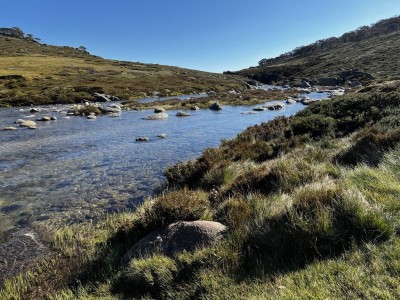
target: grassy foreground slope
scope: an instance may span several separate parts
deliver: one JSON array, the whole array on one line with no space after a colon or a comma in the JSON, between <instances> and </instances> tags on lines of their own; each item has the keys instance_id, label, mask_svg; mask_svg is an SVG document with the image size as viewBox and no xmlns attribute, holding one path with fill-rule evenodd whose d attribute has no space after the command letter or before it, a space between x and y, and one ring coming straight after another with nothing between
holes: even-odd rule
<instances>
[{"instance_id":1,"label":"grassy foreground slope","mask_svg":"<svg viewBox=\"0 0 400 300\"><path fill-rule=\"evenodd\" d=\"M311 105L295 116L289 118L283 117L249 128L232 140L224 140L219 148L206 149L198 159L178 164L166 170L168 189L153 199L149 199L134 212L110 216L103 224L84 224L58 229L54 234L53 248L61 255L28 274L6 282L5 288L0 293L1 299L15 299L23 295L29 299L172 299L400 299L400 84L393 84L383 89L346 95ZM226 239L214 246L191 253L182 253L169 257L159 254L132 260L129 265L121 265L120 260L124 252L135 242L153 230L179 220L217 220L230 228Z\"/></svg>"},{"instance_id":2,"label":"grassy foreground slope","mask_svg":"<svg viewBox=\"0 0 400 300\"><path fill-rule=\"evenodd\" d=\"M233 76L203 72L175 67L110 60L91 55L85 51L69 47L53 46L39 43L32 40L0 35L0 105L10 105L14 106L36 104L65 103L72 103L84 100L95 100L94 92L110 94L125 100L148 96L155 94L163 96L195 93L213 90L218 91L226 91L232 89L245 89L245 79L238 76Z\"/></svg>"},{"instance_id":3,"label":"grassy foreground slope","mask_svg":"<svg viewBox=\"0 0 400 300\"><path fill-rule=\"evenodd\" d=\"M341 71L354 69L371 74L376 80L400 80L400 74L399 72L400 64L398 57L398 50L400 46L400 17L383 20L370 26L364 26L354 31L346 33L340 37L333 37L315 42L315 43L305 46L300 46L292 51L275 58L261 60L258 66L242 70L234 73L267 83L276 82L288 82L294 84L299 83L303 79L313 82L318 82L318 78L337 76Z\"/></svg>"}]
</instances>

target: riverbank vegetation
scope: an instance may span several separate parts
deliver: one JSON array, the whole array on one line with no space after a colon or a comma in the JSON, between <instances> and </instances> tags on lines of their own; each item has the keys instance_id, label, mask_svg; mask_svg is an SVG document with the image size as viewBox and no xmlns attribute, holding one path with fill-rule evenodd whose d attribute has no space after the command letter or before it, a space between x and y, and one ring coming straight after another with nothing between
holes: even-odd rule
<instances>
[{"instance_id":1,"label":"riverbank vegetation","mask_svg":"<svg viewBox=\"0 0 400 300\"><path fill-rule=\"evenodd\" d=\"M259 104L263 104L266 102L276 100L285 100L289 97L292 97L301 92L300 90L266 90L248 89L241 92L231 91L225 92L221 92L217 94L205 95L205 97L193 97L183 101L179 99L160 100L146 103L137 101L135 100L125 101L121 104L130 109L140 110L141 109L152 109L160 107L167 109L189 109L195 106L199 108L207 108L214 103L217 102L223 105L234 105L249 106Z\"/></svg>"},{"instance_id":2,"label":"riverbank vegetation","mask_svg":"<svg viewBox=\"0 0 400 300\"><path fill-rule=\"evenodd\" d=\"M292 118L280 117L269 122L250 127L232 140L224 140L218 148L206 149L198 159L180 163L167 169L165 173L168 182L163 193L147 200L134 211L109 216L106 221L94 224L86 223L54 229L53 248L59 255L32 272L7 281L0 295L2 299L224 299L324 299L328 298L375 299L398 299L400 295L400 178L399 174L400 156L400 84L392 82L387 86L312 104ZM135 259L127 264L120 263L122 256L133 244L154 230L180 220L215 220L229 227L227 238L214 245L194 252L184 252L168 257L160 253Z\"/></svg>"}]
</instances>

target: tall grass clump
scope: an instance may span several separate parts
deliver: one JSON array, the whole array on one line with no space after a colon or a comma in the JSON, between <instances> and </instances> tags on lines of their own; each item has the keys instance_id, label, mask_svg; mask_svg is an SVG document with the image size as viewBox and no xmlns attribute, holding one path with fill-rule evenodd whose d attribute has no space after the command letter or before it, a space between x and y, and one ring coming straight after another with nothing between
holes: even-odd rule
<instances>
[{"instance_id":1,"label":"tall grass clump","mask_svg":"<svg viewBox=\"0 0 400 300\"><path fill-rule=\"evenodd\" d=\"M291 203L278 214L272 217L260 215L255 219L248 239L245 260L249 266L261 265L267 272L285 268L296 268L310 262L317 258L323 258L338 255L355 244L362 242L387 240L392 234L393 229L390 221L386 219L379 207L369 205L358 190L346 190L337 184L311 184L298 189L291 196Z\"/></svg>"},{"instance_id":2,"label":"tall grass clump","mask_svg":"<svg viewBox=\"0 0 400 300\"><path fill-rule=\"evenodd\" d=\"M165 256L156 254L152 257L132 260L129 265L123 272L116 283L115 287L120 293L121 289L126 295L129 294L139 296L149 295L153 297L160 298L162 297L163 291L168 290L173 283L178 271L178 269L174 260Z\"/></svg>"}]
</instances>

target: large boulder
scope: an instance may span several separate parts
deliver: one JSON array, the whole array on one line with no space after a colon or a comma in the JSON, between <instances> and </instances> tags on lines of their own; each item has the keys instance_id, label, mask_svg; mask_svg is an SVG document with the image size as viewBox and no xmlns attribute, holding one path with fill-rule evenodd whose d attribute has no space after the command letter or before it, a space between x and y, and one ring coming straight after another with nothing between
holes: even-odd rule
<instances>
[{"instance_id":1,"label":"large boulder","mask_svg":"<svg viewBox=\"0 0 400 300\"><path fill-rule=\"evenodd\" d=\"M334 77L327 77L325 78L320 78L318 79L319 85L324 86L337 86L338 84L338 78Z\"/></svg>"},{"instance_id":2,"label":"large boulder","mask_svg":"<svg viewBox=\"0 0 400 300\"><path fill-rule=\"evenodd\" d=\"M95 98L96 96L96 101L99 102L109 102L112 100L108 97L107 96L107 95L99 93L94 93Z\"/></svg>"},{"instance_id":3,"label":"large boulder","mask_svg":"<svg viewBox=\"0 0 400 300\"><path fill-rule=\"evenodd\" d=\"M296 102L293 98L289 98L286 100L286 104L292 105L290 104L295 104Z\"/></svg>"},{"instance_id":4,"label":"large boulder","mask_svg":"<svg viewBox=\"0 0 400 300\"><path fill-rule=\"evenodd\" d=\"M279 110L285 108L285 104L283 103L269 103L263 106L263 108L265 108L269 110Z\"/></svg>"},{"instance_id":5,"label":"large boulder","mask_svg":"<svg viewBox=\"0 0 400 300\"><path fill-rule=\"evenodd\" d=\"M220 103L216 102L210 106L209 109L212 110L219 111L217 110L222 110L222 105Z\"/></svg>"},{"instance_id":6,"label":"large boulder","mask_svg":"<svg viewBox=\"0 0 400 300\"><path fill-rule=\"evenodd\" d=\"M350 86L353 87L353 88L362 86L363 85L359 82L361 81L356 80L352 82L351 82Z\"/></svg>"},{"instance_id":7,"label":"large boulder","mask_svg":"<svg viewBox=\"0 0 400 300\"><path fill-rule=\"evenodd\" d=\"M169 117L170 116L166 113L155 113L157 114L150 115L143 118L143 119L148 120L156 120L165 119Z\"/></svg>"},{"instance_id":8,"label":"large boulder","mask_svg":"<svg viewBox=\"0 0 400 300\"><path fill-rule=\"evenodd\" d=\"M303 79L301 82L300 87L303 88L309 88L311 87L310 83L306 80Z\"/></svg>"},{"instance_id":9,"label":"large boulder","mask_svg":"<svg viewBox=\"0 0 400 300\"><path fill-rule=\"evenodd\" d=\"M166 227L154 231L136 243L124 256L122 260L126 264L133 258L150 255L154 253L161 253L167 256L173 256L179 252L188 251L193 251L202 247L208 246L224 237L227 227L218 222L206 221L193 221L191 222L184 221L180 222L174 223Z\"/></svg>"}]
</instances>

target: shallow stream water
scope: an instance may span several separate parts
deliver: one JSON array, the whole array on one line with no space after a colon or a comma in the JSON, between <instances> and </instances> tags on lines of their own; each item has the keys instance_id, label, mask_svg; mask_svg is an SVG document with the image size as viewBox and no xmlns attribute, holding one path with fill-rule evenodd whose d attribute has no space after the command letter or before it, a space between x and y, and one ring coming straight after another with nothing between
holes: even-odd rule
<instances>
[{"instance_id":1,"label":"shallow stream water","mask_svg":"<svg viewBox=\"0 0 400 300\"><path fill-rule=\"evenodd\" d=\"M254 107L226 106L220 111L202 110L190 111L191 117L175 117L176 111L168 111L169 118L162 120L143 120L142 118L153 113L149 110L141 111L123 111L120 117L99 116L96 120L89 120L83 117L75 116L70 117L50 111L64 108L60 106L47 107L45 112L30 114L28 108L0 108L0 127L15 126L14 121L21 118L34 120L44 115L56 115L57 121L37 122L38 128L34 130L19 128L13 131L0 131L0 254L8 253L15 238L22 235L29 237L33 223L43 221L53 222L59 226L87 220L96 219L105 213L134 207L164 183L163 169L178 162L196 158L205 148L218 146L221 139L232 138L249 126L267 121L281 115L290 116L304 108L303 104L297 103L278 111L267 111L254 114L241 114L245 111L249 111ZM150 142L136 142L135 137L149 136ZM165 139L156 137L162 133L167 134ZM2 262L0 258L0 274L2 267Z\"/></svg>"}]
</instances>

